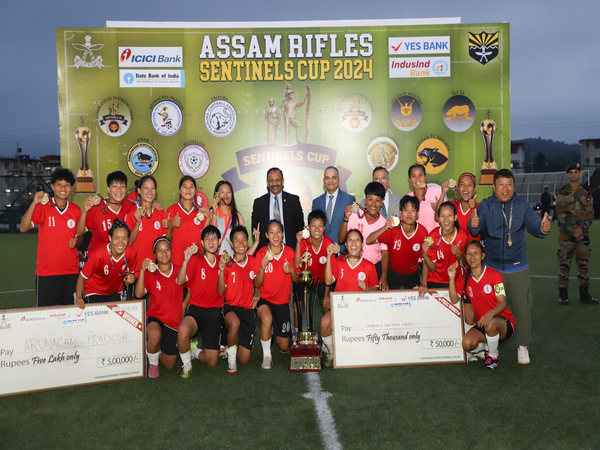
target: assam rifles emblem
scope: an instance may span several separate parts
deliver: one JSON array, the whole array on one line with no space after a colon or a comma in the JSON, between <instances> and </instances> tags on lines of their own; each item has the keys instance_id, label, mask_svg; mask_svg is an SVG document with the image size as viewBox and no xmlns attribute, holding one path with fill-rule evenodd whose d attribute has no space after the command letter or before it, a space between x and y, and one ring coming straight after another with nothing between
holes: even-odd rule
<instances>
[{"instance_id":1,"label":"assam rifles emblem","mask_svg":"<svg viewBox=\"0 0 600 450\"><path fill-rule=\"evenodd\" d=\"M491 34L484 32L477 34L469 33L469 55L475 60L484 65L491 61L498 55L499 49L499 32Z\"/></svg>"}]
</instances>

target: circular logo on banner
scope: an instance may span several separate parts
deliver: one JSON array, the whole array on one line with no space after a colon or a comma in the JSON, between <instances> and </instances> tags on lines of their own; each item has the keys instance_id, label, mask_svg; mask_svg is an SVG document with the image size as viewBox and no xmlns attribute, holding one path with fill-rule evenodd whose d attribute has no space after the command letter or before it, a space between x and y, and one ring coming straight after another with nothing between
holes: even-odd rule
<instances>
[{"instance_id":1,"label":"circular logo on banner","mask_svg":"<svg viewBox=\"0 0 600 450\"><path fill-rule=\"evenodd\" d=\"M372 169L379 166L385 167L389 172L394 168L398 161L398 149L395 143L391 139L384 137L380 137L370 142L367 152L367 159Z\"/></svg>"},{"instance_id":2,"label":"circular logo on banner","mask_svg":"<svg viewBox=\"0 0 600 450\"><path fill-rule=\"evenodd\" d=\"M467 130L473 125L476 111L473 103L468 97L461 95L456 95L447 100L443 108L443 119L446 126L451 130L457 132L462 132Z\"/></svg>"},{"instance_id":3,"label":"circular logo on banner","mask_svg":"<svg viewBox=\"0 0 600 450\"><path fill-rule=\"evenodd\" d=\"M492 288L491 285L487 284L484 287L484 291L486 294L490 294L492 292Z\"/></svg>"},{"instance_id":4,"label":"circular logo on banner","mask_svg":"<svg viewBox=\"0 0 600 450\"><path fill-rule=\"evenodd\" d=\"M326 264L326 260L327 260L325 256L321 256L319 260L320 264Z\"/></svg>"},{"instance_id":5,"label":"circular logo on banner","mask_svg":"<svg viewBox=\"0 0 600 450\"><path fill-rule=\"evenodd\" d=\"M153 109L151 115L151 119L152 125L156 132L164 136L171 136L178 132L182 125L183 115L179 106L174 102L166 100L167 101L162 101L156 104Z\"/></svg>"},{"instance_id":6,"label":"circular logo on banner","mask_svg":"<svg viewBox=\"0 0 600 450\"><path fill-rule=\"evenodd\" d=\"M204 119L207 130L215 137L226 137L234 130L237 120L237 115L234 107L228 102L224 100L218 100L211 103L206 109Z\"/></svg>"},{"instance_id":7,"label":"circular logo on banner","mask_svg":"<svg viewBox=\"0 0 600 450\"><path fill-rule=\"evenodd\" d=\"M139 142L132 146L127 153L127 164L131 172L138 177L142 177L146 175L151 175L157 170L159 163L159 155L156 149L152 144L145 142Z\"/></svg>"},{"instance_id":8,"label":"circular logo on banner","mask_svg":"<svg viewBox=\"0 0 600 450\"><path fill-rule=\"evenodd\" d=\"M366 274L364 272L360 272L358 275L358 280L363 281L367 280L366 279Z\"/></svg>"},{"instance_id":9,"label":"circular logo on banner","mask_svg":"<svg viewBox=\"0 0 600 450\"><path fill-rule=\"evenodd\" d=\"M371 121L372 113L372 102L363 94L353 93L346 96L339 106L340 119L346 130L353 132L360 132L367 128Z\"/></svg>"},{"instance_id":10,"label":"circular logo on banner","mask_svg":"<svg viewBox=\"0 0 600 450\"><path fill-rule=\"evenodd\" d=\"M102 101L96 111L96 119L98 122L101 130L107 135L113 137L119 137L126 133L130 125L133 114L132 110L128 102L122 98L118 97L110 97Z\"/></svg>"},{"instance_id":11,"label":"circular logo on banner","mask_svg":"<svg viewBox=\"0 0 600 450\"><path fill-rule=\"evenodd\" d=\"M420 102L415 98L406 94L397 99L392 106L391 111L391 119L393 124L401 131L410 131L416 128L420 124L422 117L422 108Z\"/></svg>"},{"instance_id":12,"label":"circular logo on banner","mask_svg":"<svg viewBox=\"0 0 600 450\"><path fill-rule=\"evenodd\" d=\"M180 171L184 175L192 176L193 178L198 179L207 173L210 165L210 160L208 152L201 146L197 144L190 144L183 148L179 154L178 163Z\"/></svg>"},{"instance_id":13,"label":"circular logo on banner","mask_svg":"<svg viewBox=\"0 0 600 450\"><path fill-rule=\"evenodd\" d=\"M417 150L417 162L423 165L426 169L426 174L436 174L442 171L446 167L448 160L448 151L446 145L438 139L431 138L423 141L419 146Z\"/></svg>"},{"instance_id":14,"label":"circular logo on banner","mask_svg":"<svg viewBox=\"0 0 600 450\"><path fill-rule=\"evenodd\" d=\"M73 219L69 219L67 223L68 228L70 228L70 229L74 228L76 224L74 220Z\"/></svg>"},{"instance_id":15,"label":"circular logo on banner","mask_svg":"<svg viewBox=\"0 0 600 450\"><path fill-rule=\"evenodd\" d=\"M449 66L446 61L442 60L438 60L434 62L433 67L432 67L434 72L439 75L443 75L444 74L448 71L449 67Z\"/></svg>"}]
</instances>

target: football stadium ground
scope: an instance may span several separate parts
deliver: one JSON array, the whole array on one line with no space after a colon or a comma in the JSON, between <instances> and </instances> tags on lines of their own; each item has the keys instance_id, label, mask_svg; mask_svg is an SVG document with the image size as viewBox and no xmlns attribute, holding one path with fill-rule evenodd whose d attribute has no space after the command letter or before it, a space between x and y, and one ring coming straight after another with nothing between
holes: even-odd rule
<instances>
[{"instance_id":1,"label":"football stadium ground","mask_svg":"<svg viewBox=\"0 0 600 450\"><path fill-rule=\"evenodd\" d=\"M545 448L600 448L598 427L600 347L598 343L600 307L579 303L574 266L569 290L571 305L562 307L558 302L556 249L558 236L555 222L550 235L543 241L527 236L534 297L532 359L530 366L517 366L515 340L508 341L500 350L500 367L490 371L481 370L482 363L391 367L335 370L329 367L317 375L287 372L289 357L274 350L273 370L261 370L262 350L256 345L249 366L239 366L236 376L227 376L225 359L209 370L195 359L193 376L185 381L179 377L180 362L172 372L161 367L160 378L125 381L0 398L0 449L141 448L202 448L305 449L330 448L363 449L436 448ZM34 278L37 235L0 234L0 310L35 306ZM600 264L594 252L590 266L593 296L600 296ZM597 221L591 229L592 248L600 244L600 225Z\"/></svg>"}]
</instances>

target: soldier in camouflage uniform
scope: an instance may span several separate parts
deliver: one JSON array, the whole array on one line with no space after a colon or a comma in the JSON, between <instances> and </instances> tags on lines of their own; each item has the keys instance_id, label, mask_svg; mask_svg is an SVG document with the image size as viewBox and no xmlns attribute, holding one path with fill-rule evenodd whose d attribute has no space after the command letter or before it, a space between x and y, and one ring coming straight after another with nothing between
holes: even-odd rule
<instances>
[{"instance_id":1,"label":"soldier in camouflage uniform","mask_svg":"<svg viewBox=\"0 0 600 450\"><path fill-rule=\"evenodd\" d=\"M559 302L564 305L568 305L568 285L571 264L574 254L577 260L580 297L581 302L598 305L599 301L588 293L589 285L588 265L590 257L590 246L589 227L591 226L594 214L593 205L591 194L579 184L580 174L580 163L571 163L566 170L570 182L560 189L556 198L556 212L560 233L557 256L559 261L558 279L559 295Z\"/></svg>"}]
</instances>

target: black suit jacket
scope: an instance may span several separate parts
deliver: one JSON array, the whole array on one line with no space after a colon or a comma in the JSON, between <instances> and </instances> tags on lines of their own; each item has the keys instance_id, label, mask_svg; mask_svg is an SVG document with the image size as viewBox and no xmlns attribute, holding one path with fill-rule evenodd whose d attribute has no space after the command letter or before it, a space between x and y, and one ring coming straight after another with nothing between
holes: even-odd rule
<instances>
[{"instance_id":1,"label":"black suit jacket","mask_svg":"<svg viewBox=\"0 0 600 450\"><path fill-rule=\"evenodd\" d=\"M304 217L299 197L295 195L282 191L283 209L284 233L287 245L294 249L296 245L296 233L304 228ZM254 200L252 211L252 230L256 229L260 222L260 237L258 249L266 246L268 242L266 238L267 226L270 219L269 215L270 201L270 192Z\"/></svg>"}]
</instances>

